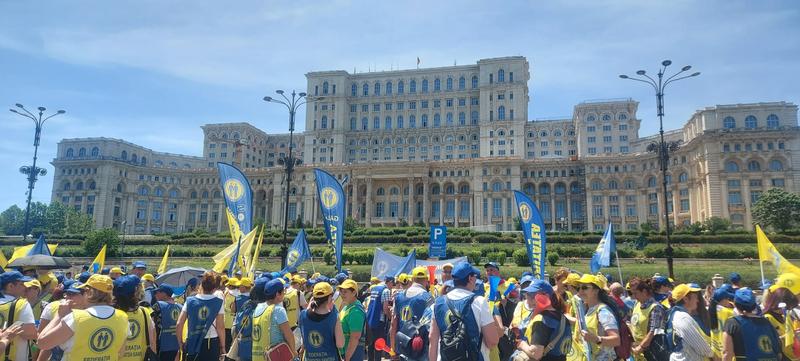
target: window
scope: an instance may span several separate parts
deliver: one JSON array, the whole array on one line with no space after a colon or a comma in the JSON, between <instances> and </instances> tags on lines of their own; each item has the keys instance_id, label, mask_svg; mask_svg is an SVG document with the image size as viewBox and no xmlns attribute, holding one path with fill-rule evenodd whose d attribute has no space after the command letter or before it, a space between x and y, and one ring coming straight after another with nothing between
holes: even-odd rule
<instances>
[{"instance_id":1,"label":"window","mask_svg":"<svg viewBox=\"0 0 800 361\"><path fill-rule=\"evenodd\" d=\"M393 90L392 82L390 81L389 80L386 84L385 89L386 95L391 95Z\"/></svg>"},{"instance_id":2,"label":"window","mask_svg":"<svg viewBox=\"0 0 800 361\"><path fill-rule=\"evenodd\" d=\"M472 111L471 114L471 124L475 125L478 123L479 115L478 111Z\"/></svg>"},{"instance_id":3,"label":"window","mask_svg":"<svg viewBox=\"0 0 800 361\"><path fill-rule=\"evenodd\" d=\"M688 181L688 176L686 172L684 172L679 174L679 183L683 183Z\"/></svg>"},{"instance_id":4,"label":"window","mask_svg":"<svg viewBox=\"0 0 800 361\"><path fill-rule=\"evenodd\" d=\"M95 158L99 156L99 148L97 147L93 147L91 151L91 156Z\"/></svg>"},{"instance_id":5,"label":"window","mask_svg":"<svg viewBox=\"0 0 800 361\"><path fill-rule=\"evenodd\" d=\"M410 93L416 93L416 82L415 80L411 80L410 83Z\"/></svg>"},{"instance_id":6,"label":"window","mask_svg":"<svg viewBox=\"0 0 800 361\"><path fill-rule=\"evenodd\" d=\"M385 125L384 129L389 130L393 129L392 128L392 118L387 116L385 119Z\"/></svg>"},{"instance_id":7,"label":"window","mask_svg":"<svg viewBox=\"0 0 800 361\"><path fill-rule=\"evenodd\" d=\"M328 122L327 117L327 116L322 116L321 121L321 128L326 130Z\"/></svg>"},{"instance_id":8,"label":"window","mask_svg":"<svg viewBox=\"0 0 800 361\"><path fill-rule=\"evenodd\" d=\"M650 177L648 180L648 187L656 187L657 183L656 178L654 177Z\"/></svg>"},{"instance_id":9,"label":"window","mask_svg":"<svg viewBox=\"0 0 800 361\"><path fill-rule=\"evenodd\" d=\"M478 86L478 77L475 75L474 75L471 80L471 85L472 89L476 89Z\"/></svg>"},{"instance_id":10,"label":"window","mask_svg":"<svg viewBox=\"0 0 800 361\"><path fill-rule=\"evenodd\" d=\"M760 171L760 164L759 162L755 160L750 160L747 165L748 171L754 172L755 171Z\"/></svg>"},{"instance_id":11,"label":"window","mask_svg":"<svg viewBox=\"0 0 800 361\"><path fill-rule=\"evenodd\" d=\"M779 125L779 120L778 116L774 114L770 114L767 118L767 128L772 129L776 129Z\"/></svg>"},{"instance_id":12,"label":"window","mask_svg":"<svg viewBox=\"0 0 800 361\"><path fill-rule=\"evenodd\" d=\"M441 90L441 83L440 79L436 78L434 81L434 91L438 91L437 92Z\"/></svg>"},{"instance_id":13,"label":"window","mask_svg":"<svg viewBox=\"0 0 800 361\"><path fill-rule=\"evenodd\" d=\"M449 77L448 77L446 81L446 90L450 91L453 90L453 79Z\"/></svg>"},{"instance_id":14,"label":"window","mask_svg":"<svg viewBox=\"0 0 800 361\"><path fill-rule=\"evenodd\" d=\"M784 187L785 183L784 179L777 178L779 179L772 179L771 182L772 186L777 187Z\"/></svg>"},{"instance_id":15,"label":"window","mask_svg":"<svg viewBox=\"0 0 800 361\"><path fill-rule=\"evenodd\" d=\"M352 83L351 86L351 96L355 97L357 94L357 85L356 83Z\"/></svg>"},{"instance_id":16,"label":"window","mask_svg":"<svg viewBox=\"0 0 800 361\"><path fill-rule=\"evenodd\" d=\"M397 93L399 94L403 94L404 92L404 83L401 79L401 81L398 81L397 89Z\"/></svg>"},{"instance_id":17,"label":"window","mask_svg":"<svg viewBox=\"0 0 800 361\"><path fill-rule=\"evenodd\" d=\"M773 160L771 161L770 162L770 171L783 171L783 165L781 161L779 160Z\"/></svg>"},{"instance_id":18,"label":"window","mask_svg":"<svg viewBox=\"0 0 800 361\"><path fill-rule=\"evenodd\" d=\"M757 128L757 119L756 117L752 115L748 115L745 119L745 127L749 129L752 129Z\"/></svg>"},{"instance_id":19,"label":"window","mask_svg":"<svg viewBox=\"0 0 800 361\"><path fill-rule=\"evenodd\" d=\"M505 73L503 69L499 69L501 70L498 70L497 81L501 83L505 81Z\"/></svg>"},{"instance_id":20,"label":"window","mask_svg":"<svg viewBox=\"0 0 800 361\"><path fill-rule=\"evenodd\" d=\"M373 129L380 129L380 121L379 117L374 117L373 120Z\"/></svg>"},{"instance_id":21,"label":"window","mask_svg":"<svg viewBox=\"0 0 800 361\"><path fill-rule=\"evenodd\" d=\"M381 93L381 87L380 83L376 82L374 85L374 95L379 96Z\"/></svg>"},{"instance_id":22,"label":"window","mask_svg":"<svg viewBox=\"0 0 800 361\"><path fill-rule=\"evenodd\" d=\"M357 123L356 118L351 118L350 121L350 130L356 130L357 128Z\"/></svg>"},{"instance_id":23,"label":"window","mask_svg":"<svg viewBox=\"0 0 800 361\"><path fill-rule=\"evenodd\" d=\"M498 109L498 120L505 120L505 108L504 106L500 106Z\"/></svg>"},{"instance_id":24,"label":"window","mask_svg":"<svg viewBox=\"0 0 800 361\"><path fill-rule=\"evenodd\" d=\"M739 166L736 162L732 161L728 161L725 165L725 170L728 172L738 172L739 170Z\"/></svg>"},{"instance_id":25,"label":"window","mask_svg":"<svg viewBox=\"0 0 800 361\"><path fill-rule=\"evenodd\" d=\"M437 128L441 126L441 123L440 114L436 113L435 115L434 113L434 122L433 126Z\"/></svg>"},{"instance_id":26,"label":"window","mask_svg":"<svg viewBox=\"0 0 800 361\"><path fill-rule=\"evenodd\" d=\"M361 124L362 130L368 130L368 120L365 116L363 119L362 117Z\"/></svg>"},{"instance_id":27,"label":"window","mask_svg":"<svg viewBox=\"0 0 800 361\"><path fill-rule=\"evenodd\" d=\"M364 96L368 96L369 94L369 88L368 84L364 83L362 89L362 95Z\"/></svg>"},{"instance_id":28,"label":"window","mask_svg":"<svg viewBox=\"0 0 800 361\"><path fill-rule=\"evenodd\" d=\"M415 115L410 115L409 118L409 128L416 128L416 119Z\"/></svg>"},{"instance_id":29,"label":"window","mask_svg":"<svg viewBox=\"0 0 800 361\"><path fill-rule=\"evenodd\" d=\"M398 116L396 121L397 123L397 127L398 129L402 129L404 127L403 120L403 116Z\"/></svg>"},{"instance_id":30,"label":"window","mask_svg":"<svg viewBox=\"0 0 800 361\"><path fill-rule=\"evenodd\" d=\"M459 125L465 125L466 123L466 117L464 112L460 112L458 116L459 121Z\"/></svg>"},{"instance_id":31,"label":"window","mask_svg":"<svg viewBox=\"0 0 800 361\"><path fill-rule=\"evenodd\" d=\"M729 116L728 116L723 119L723 127L726 129L734 129L736 126L735 120L733 117Z\"/></svg>"},{"instance_id":32,"label":"window","mask_svg":"<svg viewBox=\"0 0 800 361\"><path fill-rule=\"evenodd\" d=\"M731 205L740 205L742 204L741 193L740 191L729 191L728 194L728 203Z\"/></svg>"},{"instance_id":33,"label":"window","mask_svg":"<svg viewBox=\"0 0 800 361\"><path fill-rule=\"evenodd\" d=\"M427 79L423 79L422 84L422 93L427 93L428 91L428 81Z\"/></svg>"}]
</instances>

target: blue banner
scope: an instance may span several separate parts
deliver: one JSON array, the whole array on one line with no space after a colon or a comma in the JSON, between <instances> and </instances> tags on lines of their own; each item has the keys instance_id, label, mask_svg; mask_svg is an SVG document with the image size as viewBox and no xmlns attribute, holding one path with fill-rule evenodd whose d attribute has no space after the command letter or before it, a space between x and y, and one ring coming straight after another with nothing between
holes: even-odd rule
<instances>
[{"instance_id":1,"label":"blue banner","mask_svg":"<svg viewBox=\"0 0 800 361\"><path fill-rule=\"evenodd\" d=\"M591 273L596 273L603 267L609 267L611 264L611 255L616 252L616 243L612 225L610 222L607 228L597 247L595 252L592 257L590 264Z\"/></svg>"},{"instance_id":2,"label":"blue banner","mask_svg":"<svg viewBox=\"0 0 800 361\"><path fill-rule=\"evenodd\" d=\"M525 242L530 263L534 274L540 279L544 279L545 270L546 248L546 237L544 223L540 213L534 202L522 192L514 191L515 200L516 200L519 218Z\"/></svg>"},{"instance_id":3,"label":"blue banner","mask_svg":"<svg viewBox=\"0 0 800 361\"><path fill-rule=\"evenodd\" d=\"M283 271L284 272L296 273L297 267L305 261L311 258L311 253L307 241L305 229L301 229L288 250L287 257L286 266Z\"/></svg>"},{"instance_id":4,"label":"blue banner","mask_svg":"<svg viewBox=\"0 0 800 361\"><path fill-rule=\"evenodd\" d=\"M446 248L447 244L446 240L447 234L447 230L446 226L430 226L429 258L439 258L441 259L446 258Z\"/></svg>"},{"instance_id":5,"label":"blue banner","mask_svg":"<svg viewBox=\"0 0 800 361\"><path fill-rule=\"evenodd\" d=\"M411 274L412 270L416 267L416 249L413 249L411 253L409 253L400 266L395 272L394 275L396 277L402 273Z\"/></svg>"},{"instance_id":6,"label":"blue banner","mask_svg":"<svg viewBox=\"0 0 800 361\"><path fill-rule=\"evenodd\" d=\"M374 255L371 273L371 277L376 277L382 280L386 276L395 276L401 273L410 273L416 265L416 254L414 249L407 257L401 257L385 251L380 248L376 248Z\"/></svg>"},{"instance_id":7,"label":"blue banner","mask_svg":"<svg viewBox=\"0 0 800 361\"><path fill-rule=\"evenodd\" d=\"M230 164L218 162L217 165L220 178L220 182L227 207L235 217L241 232L246 235L252 230L252 191L249 182L243 173L238 169Z\"/></svg>"},{"instance_id":8,"label":"blue banner","mask_svg":"<svg viewBox=\"0 0 800 361\"><path fill-rule=\"evenodd\" d=\"M345 195L341 185L336 178L323 170L319 169L314 169L319 202L322 215L326 238L329 244L333 246L335 252L337 272L342 272L342 251L345 215Z\"/></svg>"}]
</instances>

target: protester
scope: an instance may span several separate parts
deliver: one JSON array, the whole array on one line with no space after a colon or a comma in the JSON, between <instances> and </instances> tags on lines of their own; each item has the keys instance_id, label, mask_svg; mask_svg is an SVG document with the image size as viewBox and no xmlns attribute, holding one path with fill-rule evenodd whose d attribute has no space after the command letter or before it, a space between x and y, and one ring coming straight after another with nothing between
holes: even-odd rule
<instances>
[{"instance_id":1,"label":"protester","mask_svg":"<svg viewBox=\"0 0 800 361\"><path fill-rule=\"evenodd\" d=\"M389 336L393 350L399 350L397 340L397 334L402 333L410 339L414 336L411 328L421 319L426 308L430 306L433 302L433 298L428 290L428 285L429 279L426 267L417 267L413 269L411 274L413 281L407 289L396 295Z\"/></svg>"},{"instance_id":2,"label":"protester","mask_svg":"<svg viewBox=\"0 0 800 361\"><path fill-rule=\"evenodd\" d=\"M525 332L517 345L518 350L525 353L534 360L551 361L565 361L571 349L571 329L569 321L564 315L563 308L560 298L556 295L551 285L542 280L536 280L524 290L526 294L526 302L536 307L535 314L526 328Z\"/></svg>"},{"instance_id":3,"label":"protester","mask_svg":"<svg viewBox=\"0 0 800 361\"><path fill-rule=\"evenodd\" d=\"M709 327L713 341L719 346L715 346L721 348L724 343L723 334L724 326L728 319L734 316L734 306L733 301L735 295L731 284L724 284L715 290L711 298L708 309L709 317Z\"/></svg>"},{"instance_id":4,"label":"protester","mask_svg":"<svg viewBox=\"0 0 800 361\"><path fill-rule=\"evenodd\" d=\"M499 359L502 360L508 360L515 348L514 341L514 334L511 325L516 307L518 303L515 294L517 295L516 284L507 280L500 284L497 291L500 299L496 304L493 310L492 314L498 324L501 331L500 338L497 346Z\"/></svg>"},{"instance_id":5,"label":"protester","mask_svg":"<svg viewBox=\"0 0 800 361\"><path fill-rule=\"evenodd\" d=\"M712 340L709 335L710 330L706 325L710 322L701 292L702 288L689 284L680 284L673 289L670 297L672 306L669 311L667 323L666 338L671 353L669 359L673 361L682 360L706 360L715 356L712 346Z\"/></svg>"},{"instance_id":6,"label":"protester","mask_svg":"<svg viewBox=\"0 0 800 361\"><path fill-rule=\"evenodd\" d=\"M347 279L337 287L339 290L342 301L342 308L339 314L345 343L343 348L340 351L343 361L364 361L365 336L363 332L365 324L365 319L366 315L362 304L357 300L358 287L357 283L351 279Z\"/></svg>"},{"instance_id":7,"label":"protester","mask_svg":"<svg viewBox=\"0 0 800 361\"><path fill-rule=\"evenodd\" d=\"M188 327L187 337L185 343L181 337L178 338L179 348L184 354L183 361L217 361L224 353L226 343L222 305L223 300L213 294L218 285L218 275L214 272L208 271L203 274L200 285L201 293L187 298L186 302L183 306L177 323L176 334L182 336L184 327Z\"/></svg>"},{"instance_id":8,"label":"protester","mask_svg":"<svg viewBox=\"0 0 800 361\"><path fill-rule=\"evenodd\" d=\"M153 298L153 292L157 287L155 283L155 278L152 274L146 273L141 278L143 283L144 291L144 297L143 301L146 302L146 306L151 306L155 301Z\"/></svg>"},{"instance_id":9,"label":"protester","mask_svg":"<svg viewBox=\"0 0 800 361\"><path fill-rule=\"evenodd\" d=\"M525 289L532 283L533 277L528 275L525 275L520 280L520 286L524 301L517 303L514 312L513 318L510 326L515 335L520 335L524 333L531 318L531 314L535 308L535 304L528 300Z\"/></svg>"},{"instance_id":10,"label":"protester","mask_svg":"<svg viewBox=\"0 0 800 361\"><path fill-rule=\"evenodd\" d=\"M40 297L42 290L42 286L39 280L34 279L24 283L26 288L25 293L23 297L27 300L31 307L33 314L34 320L40 319L42 311L42 300Z\"/></svg>"},{"instance_id":11,"label":"protester","mask_svg":"<svg viewBox=\"0 0 800 361\"><path fill-rule=\"evenodd\" d=\"M372 288L370 291L366 317L367 329L367 345L369 346L367 352L367 361L381 361L383 352L374 349L374 345L375 341L380 338L386 339L386 329L388 322L391 318L392 309L389 302L392 294L392 289L395 286L394 277L390 276L384 276L384 282Z\"/></svg>"},{"instance_id":12,"label":"protester","mask_svg":"<svg viewBox=\"0 0 800 361\"><path fill-rule=\"evenodd\" d=\"M27 361L29 356L29 351L27 345L27 340L35 339L37 334L35 324L35 320L31 306L25 298L26 289L25 282L29 282L33 279L23 275L17 271L8 271L0 275L0 289L2 293L0 300L0 316L7 326L11 326L15 323L21 324L22 331L12 333L16 336L12 338L6 349L7 358L11 361Z\"/></svg>"},{"instance_id":13,"label":"protester","mask_svg":"<svg viewBox=\"0 0 800 361\"><path fill-rule=\"evenodd\" d=\"M115 280L125 274L121 267L112 267L109 271L108 275L113 279L111 280Z\"/></svg>"},{"instance_id":14,"label":"protester","mask_svg":"<svg viewBox=\"0 0 800 361\"><path fill-rule=\"evenodd\" d=\"M787 335L787 328L790 330L795 330L792 314L793 310L798 306L798 301L790 289L783 287L771 287L764 303L763 314L777 333L780 343L784 360L795 360L800 359L800 355L795 356L793 349L793 342L786 343L784 342L788 336L791 342L794 338L793 332Z\"/></svg>"},{"instance_id":15,"label":"protester","mask_svg":"<svg viewBox=\"0 0 800 361\"><path fill-rule=\"evenodd\" d=\"M144 295L140 278L134 275L125 275L114 280L113 285L114 307L127 313L129 325L129 333L127 338L124 352L120 359L122 361L143 361L148 343L151 351L156 352L156 336L154 323L151 319L149 313L143 308L138 305Z\"/></svg>"},{"instance_id":16,"label":"protester","mask_svg":"<svg viewBox=\"0 0 800 361\"><path fill-rule=\"evenodd\" d=\"M238 351L237 356L240 361L251 361L253 358L253 334L252 332L254 324L253 314L258 305L266 301L265 287L270 279L266 277L259 277L254 282L250 292L250 297L244 304L234 320L232 330L232 339L227 343L231 345L228 349L232 349L234 344L238 342ZM261 333L257 334L260 338Z\"/></svg>"},{"instance_id":17,"label":"protester","mask_svg":"<svg viewBox=\"0 0 800 361\"><path fill-rule=\"evenodd\" d=\"M153 323L156 329L157 351L160 361L174 361L179 351L176 329L177 322L179 318L181 310L183 306L175 302L173 298L173 290L169 285L163 284L152 292L154 300L152 305L153 309Z\"/></svg>"},{"instance_id":18,"label":"protester","mask_svg":"<svg viewBox=\"0 0 800 361\"><path fill-rule=\"evenodd\" d=\"M253 313L253 327L252 360L263 360L267 351L271 348L283 343L288 345L293 354L296 352L294 339L283 304L285 292L285 283L280 279L273 279L264 284L264 295L266 301L258 305Z\"/></svg>"},{"instance_id":19,"label":"protester","mask_svg":"<svg viewBox=\"0 0 800 361\"><path fill-rule=\"evenodd\" d=\"M658 361L669 359L669 354L667 350L664 332L666 317L666 308L653 298L653 280L635 277L629 281L630 291L636 302L631 313L630 327L634 342L632 353L636 360Z\"/></svg>"},{"instance_id":20,"label":"protester","mask_svg":"<svg viewBox=\"0 0 800 361\"><path fill-rule=\"evenodd\" d=\"M742 287L741 284L741 276L738 272L733 272L729 274L729 280L734 292L740 288Z\"/></svg>"},{"instance_id":21,"label":"protester","mask_svg":"<svg viewBox=\"0 0 800 361\"><path fill-rule=\"evenodd\" d=\"M236 316L236 308L235 304L239 291L240 280L236 278L228 278L225 284L226 289L223 293L224 321L224 326L226 339L231 340L231 331L234 320Z\"/></svg>"},{"instance_id":22,"label":"protester","mask_svg":"<svg viewBox=\"0 0 800 361\"><path fill-rule=\"evenodd\" d=\"M755 296L749 288L744 287L736 290L734 298L735 307L739 314L730 319L725 323L724 330L723 361L729 361L737 359L758 360L781 360L781 345L777 334L768 320L759 314Z\"/></svg>"},{"instance_id":23,"label":"protester","mask_svg":"<svg viewBox=\"0 0 800 361\"><path fill-rule=\"evenodd\" d=\"M584 274L580 279L579 296L586 306L586 312L584 318L586 329L581 331L582 338L590 344L593 360L599 361L616 360L616 354L613 348L621 344L618 331L620 322L615 302L610 298L605 290L604 278L589 274Z\"/></svg>"},{"instance_id":24,"label":"protester","mask_svg":"<svg viewBox=\"0 0 800 361\"><path fill-rule=\"evenodd\" d=\"M291 281L290 286L286 291L284 299L284 307L286 311L290 327L293 331L298 327L299 312L307 307L307 302L302 290L302 284L306 282L298 275L293 275Z\"/></svg>"},{"instance_id":25,"label":"protester","mask_svg":"<svg viewBox=\"0 0 800 361\"><path fill-rule=\"evenodd\" d=\"M300 312L299 326L302 335L303 347L303 361L327 361L339 359L339 350L344 347L345 343L342 326L338 318L338 313L332 303L333 288L326 282L315 283L312 293L312 299L309 304L309 308Z\"/></svg>"}]
</instances>

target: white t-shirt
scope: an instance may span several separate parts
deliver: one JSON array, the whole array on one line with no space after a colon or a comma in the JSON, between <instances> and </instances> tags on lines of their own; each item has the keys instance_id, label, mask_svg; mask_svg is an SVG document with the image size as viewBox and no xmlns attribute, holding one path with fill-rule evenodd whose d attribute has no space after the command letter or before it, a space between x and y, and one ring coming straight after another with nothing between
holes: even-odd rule
<instances>
[{"instance_id":1,"label":"white t-shirt","mask_svg":"<svg viewBox=\"0 0 800 361\"><path fill-rule=\"evenodd\" d=\"M84 310L91 315L102 319L106 319L110 317L114 314L115 310L112 306L104 305L94 305L96 306L91 306ZM66 353L70 351L74 344L75 328L74 315L71 313L67 315L61 320L73 331L73 336L68 339L65 343L60 346ZM130 332L130 328L128 328L128 332Z\"/></svg>"},{"instance_id":2,"label":"white t-shirt","mask_svg":"<svg viewBox=\"0 0 800 361\"><path fill-rule=\"evenodd\" d=\"M58 308L51 305L54 303L56 303L60 304L61 302L65 302L65 300L59 300L57 301L53 301L42 306L42 312L40 318L40 320L47 320L49 321L55 318L55 312L57 312Z\"/></svg>"},{"instance_id":3,"label":"white t-shirt","mask_svg":"<svg viewBox=\"0 0 800 361\"><path fill-rule=\"evenodd\" d=\"M27 361L28 357L28 349L26 340L17 337L13 340L16 345L16 353L14 356L13 361ZM34 324L35 322L32 309L29 303L27 303L21 312L18 319L14 319L14 323L19 322L23 324ZM17 298L12 296L4 295L0 300L0 304L6 304L16 300ZM0 325L3 327L9 327L12 325Z\"/></svg>"},{"instance_id":4,"label":"white t-shirt","mask_svg":"<svg viewBox=\"0 0 800 361\"><path fill-rule=\"evenodd\" d=\"M215 326L216 319L212 324L205 336L206 339L214 338L218 336ZM205 294L198 294L194 296L201 300L210 300L214 298L219 298L216 293L211 295ZM182 313L187 313L187 308L188 302L185 302L182 308ZM224 307L220 307L218 315L224 315Z\"/></svg>"},{"instance_id":5,"label":"white t-shirt","mask_svg":"<svg viewBox=\"0 0 800 361\"><path fill-rule=\"evenodd\" d=\"M488 303L484 296L476 296L471 304L471 308L474 315L479 331L483 327L496 322L490 312ZM474 293L461 288L454 288L447 293L446 296L449 300L459 300L468 297ZM490 352L484 343L481 343L481 352L484 360L490 360ZM440 360L440 355L438 355L436 360ZM432 321L435 322L435 316Z\"/></svg>"}]
</instances>

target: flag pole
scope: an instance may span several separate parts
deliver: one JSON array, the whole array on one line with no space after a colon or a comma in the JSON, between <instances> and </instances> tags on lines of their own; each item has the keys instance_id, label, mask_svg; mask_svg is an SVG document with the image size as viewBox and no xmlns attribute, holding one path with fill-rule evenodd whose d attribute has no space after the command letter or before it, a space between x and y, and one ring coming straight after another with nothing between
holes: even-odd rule
<instances>
[{"instance_id":1,"label":"flag pole","mask_svg":"<svg viewBox=\"0 0 800 361\"><path fill-rule=\"evenodd\" d=\"M616 260L618 271L619 277L619 281L623 288L624 295L627 297L628 296L627 291L627 290L624 286L625 284L622 276L620 260L617 249L615 251Z\"/></svg>"}]
</instances>

